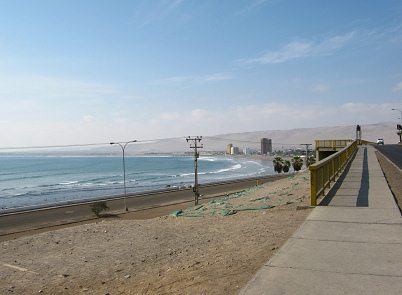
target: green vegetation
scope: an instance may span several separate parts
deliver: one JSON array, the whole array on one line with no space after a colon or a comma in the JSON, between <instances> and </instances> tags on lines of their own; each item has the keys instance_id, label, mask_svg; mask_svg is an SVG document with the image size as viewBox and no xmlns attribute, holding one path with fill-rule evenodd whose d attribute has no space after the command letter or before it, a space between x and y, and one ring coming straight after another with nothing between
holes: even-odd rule
<instances>
[{"instance_id":1,"label":"green vegetation","mask_svg":"<svg viewBox=\"0 0 402 295\"><path fill-rule=\"evenodd\" d=\"M109 210L109 208L106 203L107 202L101 201L100 202L92 203L90 206L90 207L92 211L98 218L101 217L101 212L108 210Z\"/></svg>"},{"instance_id":2,"label":"green vegetation","mask_svg":"<svg viewBox=\"0 0 402 295\"><path fill-rule=\"evenodd\" d=\"M315 163L316 161L315 156L311 155L310 155L307 160L308 166L309 166Z\"/></svg>"},{"instance_id":3,"label":"green vegetation","mask_svg":"<svg viewBox=\"0 0 402 295\"><path fill-rule=\"evenodd\" d=\"M276 156L278 157L275 157L273 161L274 167L274 171L278 173L281 173L283 169L284 161L282 158L283 157Z\"/></svg>"},{"instance_id":4,"label":"green vegetation","mask_svg":"<svg viewBox=\"0 0 402 295\"><path fill-rule=\"evenodd\" d=\"M289 172L289 167L290 169L291 164L289 160L284 160L283 167L283 172L285 173Z\"/></svg>"},{"instance_id":5,"label":"green vegetation","mask_svg":"<svg viewBox=\"0 0 402 295\"><path fill-rule=\"evenodd\" d=\"M294 171L298 171L301 170L301 169L303 165L303 161L301 157L299 156L294 156L292 159L292 164Z\"/></svg>"}]
</instances>

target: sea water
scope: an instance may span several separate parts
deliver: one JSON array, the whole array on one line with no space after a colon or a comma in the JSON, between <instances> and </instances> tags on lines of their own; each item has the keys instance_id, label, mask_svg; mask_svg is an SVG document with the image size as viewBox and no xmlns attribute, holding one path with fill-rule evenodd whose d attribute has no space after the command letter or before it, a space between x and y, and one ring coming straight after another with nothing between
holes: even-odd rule
<instances>
[{"instance_id":1,"label":"sea water","mask_svg":"<svg viewBox=\"0 0 402 295\"><path fill-rule=\"evenodd\" d=\"M123 164L122 157L112 156L27 156L0 156L0 212L15 208L49 206L57 204L77 202L105 197L121 195L124 193L123 176ZM188 186L194 184L194 158L185 156L131 156L125 157L126 185L127 193L134 193ZM198 162L198 172L200 184L264 175L274 174L273 166L271 161L242 158L214 157L199 157Z\"/></svg>"}]
</instances>

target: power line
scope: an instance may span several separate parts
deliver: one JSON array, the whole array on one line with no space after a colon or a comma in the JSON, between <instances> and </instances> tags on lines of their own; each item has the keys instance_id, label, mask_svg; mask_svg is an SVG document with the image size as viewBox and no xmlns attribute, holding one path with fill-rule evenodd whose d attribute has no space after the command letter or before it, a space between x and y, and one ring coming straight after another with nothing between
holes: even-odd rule
<instances>
[{"instance_id":1,"label":"power line","mask_svg":"<svg viewBox=\"0 0 402 295\"><path fill-rule=\"evenodd\" d=\"M89 143L85 144L77 144L61 145L57 145L39 146L29 146L21 147L23 146L17 147L0 147L0 150L10 150L29 149L40 149L57 148L74 147L78 147L97 146L108 145L111 143Z\"/></svg>"},{"instance_id":2,"label":"power line","mask_svg":"<svg viewBox=\"0 0 402 295\"><path fill-rule=\"evenodd\" d=\"M77 144L55 145L31 146L22 146L0 147L0 150L26 150L43 149L62 148L81 147L100 146L109 145L111 142L105 142L103 143L89 143ZM210 136L208 137L204 137L204 140L213 140L220 141L245 143L254 144L260 144L260 141L244 140L245 139L228 138L216 136ZM161 142L173 140L178 140L182 138L187 138L185 137L172 137L168 138L149 139L145 140L138 140L137 143L144 143ZM293 146L300 145L304 145L299 143L283 143L273 142L273 145Z\"/></svg>"},{"instance_id":3,"label":"power line","mask_svg":"<svg viewBox=\"0 0 402 295\"><path fill-rule=\"evenodd\" d=\"M42 149L59 148L78 147L97 146L110 145L110 142L106 142L104 143L90 143L76 144L56 145L33 146L18 146L4 147L0 147L0 150L12 150L33 149ZM154 139L138 140L137 143L143 143L159 141L165 141L177 139L185 138L184 135L183 137L179 137L163 138Z\"/></svg>"}]
</instances>

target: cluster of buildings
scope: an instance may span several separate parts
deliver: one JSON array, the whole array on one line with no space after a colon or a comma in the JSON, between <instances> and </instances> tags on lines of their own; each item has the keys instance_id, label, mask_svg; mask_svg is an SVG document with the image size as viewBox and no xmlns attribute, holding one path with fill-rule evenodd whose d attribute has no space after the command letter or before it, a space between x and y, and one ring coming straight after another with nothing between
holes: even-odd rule
<instances>
[{"instance_id":1,"label":"cluster of buildings","mask_svg":"<svg viewBox=\"0 0 402 295\"><path fill-rule=\"evenodd\" d=\"M241 150L239 147L235 146L231 143L227 145L226 150L226 154L231 155L241 155L239 154L248 155L258 154L261 155L268 155L272 154L272 139L265 138L261 138L261 147L259 151L246 146Z\"/></svg>"}]
</instances>

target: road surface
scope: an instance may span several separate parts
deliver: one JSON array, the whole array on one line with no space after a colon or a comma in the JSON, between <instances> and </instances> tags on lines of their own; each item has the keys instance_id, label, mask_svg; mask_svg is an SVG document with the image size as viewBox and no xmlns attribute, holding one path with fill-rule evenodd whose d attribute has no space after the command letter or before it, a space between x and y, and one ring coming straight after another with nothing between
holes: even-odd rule
<instances>
[{"instance_id":1,"label":"road surface","mask_svg":"<svg viewBox=\"0 0 402 295\"><path fill-rule=\"evenodd\" d=\"M397 166L401 169L402 169L402 145L400 144L387 144L385 145L377 145L377 149L390 160Z\"/></svg>"}]
</instances>

